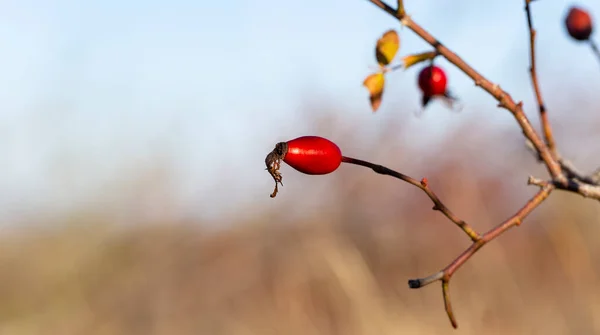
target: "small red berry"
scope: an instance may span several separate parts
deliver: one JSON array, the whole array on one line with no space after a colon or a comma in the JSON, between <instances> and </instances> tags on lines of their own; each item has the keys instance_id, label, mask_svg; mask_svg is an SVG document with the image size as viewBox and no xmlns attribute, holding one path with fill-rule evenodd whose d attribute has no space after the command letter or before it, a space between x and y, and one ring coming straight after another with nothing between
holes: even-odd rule
<instances>
[{"instance_id":1,"label":"small red berry","mask_svg":"<svg viewBox=\"0 0 600 335\"><path fill-rule=\"evenodd\" d=\"M445 72L439 67L433 65L423 68L419 74L418 79L418 84L424 96L430 97L439 96L443 96L446 94L447 78Z\"/></svg>"},{"instance_id":2,"label":"small red berry","mask_svg":"<svg viewBox=\"0 0 600 335\"><path fill-rule=\"evenodd\" d=\"M432 65L427 66L421 70L418 76L418 85L422 92L422 98L421 105L424 109L433 98L441 98L454 110L454 104L458 99L452 95L447 88L447 77L443 69L432 64Z\"/></svg>"},{"instance_id":3,"label":"small red berry","mask_svg":"<svg viewBox=\"0 0 600 335\"><path fill-rule=\"evenodd\" d=\"M592 19L589 13L585 10L581 8L576 6L572 6L569 10L567 15L565 19L565 24L568 32L571 37L578 41L584 41L589 39L593 31L593 24Z\"/></svg>"},{"instance_id":4,"label":"small red berry","mask_svg":"<svg viewBox=\"0 0 600 335\"><path fill-rule=\"evenodd\" d=\"M277 143L272 152L267 155L265 162L267 169L275 181L275 189L271 197L275 197L277 190L277 183L282 184L282 177L279 171L280 165L280 161L284 161L293 168L300 172L311 175L321 175L330 173L336 170L340 165L342 161L342 154L340 149L336 144L329 140L318 136L303 136L286 142Z\"/></svg>"}]
</instances>

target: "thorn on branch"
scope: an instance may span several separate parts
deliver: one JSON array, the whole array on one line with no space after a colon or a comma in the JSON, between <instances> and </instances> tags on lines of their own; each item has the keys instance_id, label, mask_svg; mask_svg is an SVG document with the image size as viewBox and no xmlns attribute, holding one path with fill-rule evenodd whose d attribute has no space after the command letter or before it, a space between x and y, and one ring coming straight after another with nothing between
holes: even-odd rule
<instances>
[{"instance_id":1,"label":"thorn on branch","mask_svg":"<svg viewBox=\"0 0 600 335\"><path fill-rule=\"evenodd\" d=\"M496 107L509 109L508 104L508 100L507 95L504 91L499 88L501 87L496 84L495 86L495 90L500 90L500 92L498 95L498 99L499 102ZM518 105L515 106L518 108Z\"/></svg>"}]
</instances>

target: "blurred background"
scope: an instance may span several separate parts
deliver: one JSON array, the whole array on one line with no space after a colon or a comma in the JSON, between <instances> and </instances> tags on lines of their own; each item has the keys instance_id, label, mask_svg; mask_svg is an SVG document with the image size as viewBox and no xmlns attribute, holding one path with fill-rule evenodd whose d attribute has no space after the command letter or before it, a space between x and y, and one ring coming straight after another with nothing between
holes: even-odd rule
<instances>
[{"instance_id":1,"label":"blurred background","mask_svg":"<svg viewBox=\"0 0 600 335\"><path fill-rule=\"evenodd\" d=\"M441 269L470 244L466 236L439 213L431 211L431 202L419 189L359 167L344 165L333 174L309 177L283 165L284 185L275 199L269 198L274 182L265 170L264 159L276 143L304 135L318 135L337 142L345 155L379 163L418 179L424 176L447 206L482 233L510 216L537 190L525 184L528 176L546 177L546 171L527 150L513 117L462 73L440 58L437 63L447 71L450 88L465 107L460 113L451 112L442 102L433 102L419 119L413 114L420 109L416 77L420 67L389 74L381 108L372 114L362 82L376 64L373 45L385 30L399 28L402 42L398 57L430 49L423 41L367 1L315 0L275 3L264 1L57 1L7 0L0 2L0 231L0 334L481 334L600 334L600 205L575 195L557 192L522 224L483 249L454 276L450 288L459 329L453 331L445 314L438 284L415 290L408 289L407 279L426 276ZM539 79L560 151L586 172L600 166L600 67L587 45L569 40L562 22L569 6L578 3L600 18L600 2L535 1L532 5L537 38ZM523 1L405 2L410 16L523 105L534 126L539 126L529 75L528 33Z\"/></svg>"}]
</instances>

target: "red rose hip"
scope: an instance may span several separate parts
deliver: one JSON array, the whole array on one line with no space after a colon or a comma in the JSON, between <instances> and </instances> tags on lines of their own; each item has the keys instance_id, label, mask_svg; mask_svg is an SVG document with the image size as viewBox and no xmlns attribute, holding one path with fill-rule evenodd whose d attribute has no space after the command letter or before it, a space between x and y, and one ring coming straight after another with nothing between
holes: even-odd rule
<instances>
[{"instance_id":1,"label":"red rose hip","mask_svg":"<svg viewBox=\"0 0 600 335\"><path fill-rule=\"evenodd\" d=\"M275 188L271 197L275 197L277 190L277 183L282 184L282 174L278 171L282 160L296 170L303 173L311 175L322 175L330 173L336 170L340 165L342 161L342 154L340 149L336 144L329 140L318 136L304 136L285 142L278 142L272 152L267 155L265 162L267 169L275 181Z\"/></svg>"},{"instance_id":2,"label":"red rose hip","mask_svg":"<svg viewBox=\"0 0 600 335\"><path fill-rule=\"evenodd\" d=\"M584 41L589 39L593 31L593 24L592 19L589 13L585 10L581 8L576 6L572 6L569 10L567 15L565 19L565 24L568 32L570 36L574 39L578 41Z\"/></svg>"},{"instance_id":3,"label":"red rose hip","mask_svg":"<svg viewBox=\"0 0 600 335\"><path fill-rule=\"evenodd\" d=\"M287 142L287 152L284 156L283 161L298 171L310 175L320 175L330 173L334 171L340 166L342 157L341 151L336 144L324 138L315 136L303 136Z\"/></svg>"},{"instance_id":4,"label":"red rose hip","mask_svg":"<svg viewBox=\"0 0 600 335\"><path fill-rule=\"evenodd\" d=\"M446 93L447 82L447 78L445 72L439 67L432 65L433 66L428 66L422 69L418 77L418 84L424 96L430 97L439 96L444 96Z\"/></svg>"}]
</instances>

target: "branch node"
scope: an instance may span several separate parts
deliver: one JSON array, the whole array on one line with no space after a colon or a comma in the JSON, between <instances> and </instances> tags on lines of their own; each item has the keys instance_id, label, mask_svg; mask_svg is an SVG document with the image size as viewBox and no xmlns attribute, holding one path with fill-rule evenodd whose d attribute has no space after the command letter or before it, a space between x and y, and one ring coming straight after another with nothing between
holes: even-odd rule
<instances>
[{"instance_id":1,"label":"branch node","mask_svg":"<svg viewBox=\"0 0 600 335\"><path fill-rule=\"evenodd\" d=\"M502 108L508 108L507 98L507 94L503 91L501 91L500 95L499 93L498 99L499 103L498 103L497 107ZM498 87L499 89L499 86Z\"/></svg>"},{"instance_id":2,"label":"branch node","mask_svg":"<svg viewBox=\"0 0 600 335\"><path fill-rule=\"evenodd\" d=\"M529 185L534 185L542 188L548 186L546 185L550 184L549 182L529 175L527 183Z\"/></svg>"},{"instance_id":3,"label":"branch node","mask_svg":"<svg viewBox=\"0 0 600 335\"><path fill-rule=\"evenodd\" d=\"M493 95L498 95L497 91L501 89L500 88L499 84L493 84L492 88L491 89ZM504 93L504 92L501 92L500 97L505 94Z\"/></svg>"},{"instance_id":4,"label":"branch node","mask_svg":"<svg viewBox=\"0 0 600 335\"><path fill-rule=\"evenodd\" d=\"M411 20L410 16L408 14L404 13L399 21L400 21L401 25L406 26L410 26Z\"/></svg>"}]
</instances>

